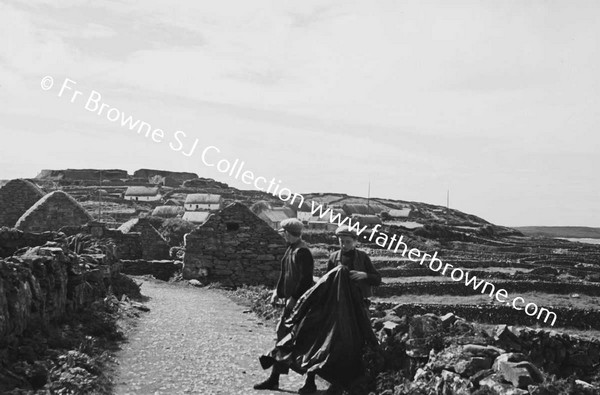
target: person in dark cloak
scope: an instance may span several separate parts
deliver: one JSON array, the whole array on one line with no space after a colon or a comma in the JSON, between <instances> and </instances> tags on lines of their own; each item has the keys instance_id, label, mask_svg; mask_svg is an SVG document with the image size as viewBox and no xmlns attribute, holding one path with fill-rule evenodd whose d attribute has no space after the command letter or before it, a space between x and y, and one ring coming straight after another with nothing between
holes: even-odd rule
<instances>
[{"instance_id":1,"label":"person in dark cloak","mask_svg":"<svg viewBox=\"0 0 600 395\"><path fill-rule=\"evenodd\" d=\"M381 284L381 275L375 268L366 252L356 248L358 244L358 236L355 230L345 225L342 225L336 229L335 233L339 242L340 249L332 253L329 258L327 265L327 271L331 270L337 266L342 265L349 269L350 278L358 287L364 302L365 309L368 316L368 306L371 304L368 298L372 296L372 287L377 286ZM327 391L328 395L342 394L342 387L333 383Z\"/></svg>"},{"instance_id":2,"label":"person in dark cloak","mask_svg":"<svg viewBox=\"0 0 600 395\"><path fill-rule=\"evenodd\" d=\"M314 261L308 246L302 239L303 223L294 218L282 220L280 230L287 242L288 247L281 262L281 270L279 279L271 298L271 304L276 306L278 299L284 299L285 303L284 310L276 329L278 342L288 334L288 329L284 324L291 314L298 300L314 283L313 279ZM272 368L271 375L264 381L255 385L253 389L262 390L274 390L279 388L279 378L281 374L287 374L290 368L286 365L275 363ZM315 374L307 374L304 386L297 391L301 394L308 394L316 392Z\"/></svg>"}]
</instances>

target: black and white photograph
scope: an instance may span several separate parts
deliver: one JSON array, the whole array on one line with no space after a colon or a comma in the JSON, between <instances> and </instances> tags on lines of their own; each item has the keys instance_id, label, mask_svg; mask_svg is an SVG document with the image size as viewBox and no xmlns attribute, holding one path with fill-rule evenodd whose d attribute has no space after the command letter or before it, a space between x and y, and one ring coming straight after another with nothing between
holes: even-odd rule
<instances>
[{"instance_id":1,"label":"black and white photograph","mask_svg":"<svg viewBox=\"0 0 600 395\"><path fill-rule=\"evenodd\" d=\"M338 395L600 395L600 2L592 0L304 0L142 1L0 0L0 393L10 395L310 394Z\"/></svg>"}]
</instances>

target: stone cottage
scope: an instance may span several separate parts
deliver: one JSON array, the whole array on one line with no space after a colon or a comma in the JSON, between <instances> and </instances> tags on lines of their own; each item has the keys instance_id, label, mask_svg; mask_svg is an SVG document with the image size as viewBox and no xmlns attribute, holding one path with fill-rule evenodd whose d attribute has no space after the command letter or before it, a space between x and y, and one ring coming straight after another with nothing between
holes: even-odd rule
<instances>
[{"instance_id":1,"label":"stone cottage","mask_svg":"<svg viewBox=\"0 0 600 395\"><path fill-rule=\"evenodd\" d=\"M214 211L218 210L222 208L223 200L222 195L211 194L197 193L199 194L188 194L186 198L184 206L186 211Z\"/></svg>"},{"instance_id":2,"label":"stone cottage","mask_svg":"<svg viewBox=\"0 0 600 395\"><path fill-rule=\"evenodd\" d=\"M63 191L58 190L50 193L44 196L25 212L18 220L15 227L20 230L30 232L55 231L66 226L81 226L94 220L89 213L72 197Z\"/></svg>"},{"instance_id":3,"label":"stone cottage","mask_svg":"<svg viewBox=\"0 0 600 395\"><path fill-rule=\"evenodd\" d=\"M184 279L200 279L212 282L220 282L225 285L234 286L245 284L265 284L271 286L275 284L278 278L280 267L280 262L286 248L285 241L283 237L241 203L236 202L215 213L203 224L185 236L185 248L183 274Z\"/></svg>"},{"instance_id":4,"label":"stone cottage","mask_svg":"<svg viewBox=\"0 0 600 395\"><path fill-rule=\"evenodd\" d=\"M162 206L158 206L153 210L152 215L153 216L164 218L176 218L182 216L184 212L184 210L182 207L174 205L166 205Z\"/></svg>"},{"instance_id":5,"label":"stone cottage","mask_svg":"<svg viewBox=\"0 0 600 395\"><path fill-rule=\"evenodd\" d=\"M5 226L12 228L23 214L39 200L44 196L44 192L36 185L32 182L22 179L17 179L7 182L0 190L0 227Z\"/></svg>"},{"instance_id":6,"label":"stone cottage","mask_svg":"<svg viewBox=\"0 0 600 395\"><path fill-rule=\"evenodd\" d=\"M279 229L282 221L291 218L295 217L295 213L288 207L279 207L272 209L264 210L259 213L258 216L260 218L264 221L275 230Z\"/></svg>"},{"instance_id":7,"label":"stone cottage","mask_svg":"<svg viewBox=\"0 0 600 395\"><path fill-rule=\"evenodd\" d=\"M127 189L124 195L124 200L140 201L144 201L153 202L160 201L162 197L159 187L132 186L127 188Z\"/></svg>"},{"instance_id":8,"label":"stone cottage","mask_svg":"<svg viewBox=\"0 0 600 395\"><path fill-rule=\"evenodd\" d=\"M151 260L160 260L169 258L169 247L167 242L159 232L152 225L146 218L134 218L125 223L118 228L118 230L125 234L132 233L141 233L142 255L142 259Z\"/></svg>"}]
</instances>

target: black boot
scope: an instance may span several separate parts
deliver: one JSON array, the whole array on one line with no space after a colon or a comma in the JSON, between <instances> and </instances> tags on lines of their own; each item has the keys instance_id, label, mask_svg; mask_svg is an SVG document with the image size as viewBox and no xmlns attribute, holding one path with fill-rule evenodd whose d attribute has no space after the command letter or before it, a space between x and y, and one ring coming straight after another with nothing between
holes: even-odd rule
<instances>
[{"instance_id":1,"label":"black boot","mask_svg":"<svg viewBox=\"0 0 600 395\"><path fill-rule=\"evenodd\" d=\"M276 373L274 369L271 373L270 377L264 381L255 385L254 386L253 388L257 390L275 390L279 388L279 373Z\"/></svg>"},{"instance_id":2,"label":"black boot","mask_svg":"<svg viewBox=\"0 0 600 395\"><path fill-rule=\"evenodd\" d=\"M315 374L313 373L307 373L307 376L303 387L302 387L298 390L298 394L311 394L316 392L317 388L315 382Z\"/></svg>"}]
</instances>

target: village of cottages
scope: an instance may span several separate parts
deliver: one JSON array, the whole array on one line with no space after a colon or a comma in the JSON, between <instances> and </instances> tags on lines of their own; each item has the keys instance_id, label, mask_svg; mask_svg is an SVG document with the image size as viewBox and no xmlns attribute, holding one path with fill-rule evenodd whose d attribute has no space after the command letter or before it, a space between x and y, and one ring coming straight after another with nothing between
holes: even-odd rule
<instances>
[{"instance_id":1,"label":"village of cottages","mask_svg":"<svg viewBox=\"0 0 600 395\"><path fill-rule=\"evenodd\" d=\"M166 279L180 268L184 279L205 279L231 285L240 285L246 283L272 283L279 269L279 260L286 248L283 239L276 231L286 218L297 218L305 224L306 229L321 233L333 232L336 226L327 219L313 216L310 202L279 207L242 195L237 199L214 193L195 193L172 195L163 194L160 187L148 186L130 186L118 195L100 192L92 198L85 189L73 188L46 193L33 181L22 179L10 181L0 188L0 227L14 228L19 231L33 233L61 231L68 236L87 234L95 238L110 239L115 245L119 258L124 261L170 261L179 265L160 265ZM371 227L382 222L382 217L388 221L408 219L412 213L410 207L385 211L376 206L346 203L339 205L314 202L332 210L332 214L350 218L355 222ZM183 240L166 240L155 226L173 219L190 224ZM174 272L165 273L166 266Z\"/></svg>"},{"instance_id":2,"label":"village of cottages","mask_svg":"<svg viewBox=\"0 0 600 395\"><path fill-rule=\"evenodd\" d=\"M196 193L188 194L182 207L180 202L168 198L162 206L157 206L151 215L164 218L179 218L197 225L201 225L206 222L211 213L221 210L224 206L223 196L216 194L209 194ZM297 218L305 224L307 229L335 230L337 226L329 221L329 215L321 219L318 214L312 215L312 207L308 202L281 207L258 206L253 212L275 230L279 229L281 221L290 218ZM344 204L338 207L334 205L330 206L333 217L337 214L349 217L353 220L367 226L382 224L381 209L365 204ZM157 202L163 200L159 187L144 187L132 186L127 189L124 196L126 200ZM391 219L405 219L409 217L410 208L388 210L385 214ZM330 207L324 202L314 202L321 204L324 210Z\"/></svg>"}]
</instances>

